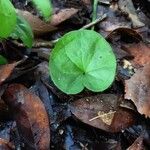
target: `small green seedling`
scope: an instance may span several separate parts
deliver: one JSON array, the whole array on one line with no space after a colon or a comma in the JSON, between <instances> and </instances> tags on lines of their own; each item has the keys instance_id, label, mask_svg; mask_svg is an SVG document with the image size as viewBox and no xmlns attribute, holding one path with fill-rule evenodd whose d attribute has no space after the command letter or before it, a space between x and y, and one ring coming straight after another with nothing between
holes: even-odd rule
<instances>
[{"instance_id":1,"label":"small green seedling","mask_svg":"<svg viewBox=\"0 0 150 150\"><path fill-rule=\"evenodd\" d=\"M110 86L114 80L116 72L116 59L111 47L109 44L101 35L94 31L90 30L76 30L78 31L73 31L68 33L61 38L55 46L51 54L49 64L50 75L54 83L59 89L65 93L70 94L76 94L80 92L85 88L95 92L99 92L103 91L109 87L111 87Z\"/></svg>"},{"instance_id":2,"label":"small green seedling","mask_svg":"<svg viewBox=\"0 0 150 150\"><path fill-rule=\"evenodd\" d=\"M22 17L18 15L17 18L17 22L16 27L12 33L11 33L10 37L12 37L14 39L21 39L23 41L24 45L28 47L32 47L33 39L34 35L33 37L33 33L32 30L28 22Z\"/></svg>"},{"instance_id":3,"label":"small green seedling","mask_svg":"<svg viewBox=\"0 0 150 150\"><path fill-rule=\"evenodd\" d=\"M20 16L18 16L14 7L10 1L11 0L0 0L0 39L5 39L9 37L11 37L17 39L21 39L25 46L30 47L32 46L33 40L33 35L32 30L30 26L25 19ZM52 6L50 0L31 0L31 1L37 9L39 12L43 17L45 21L47 21L49 20L52 13Z\"/></svg>"}]
</instances>

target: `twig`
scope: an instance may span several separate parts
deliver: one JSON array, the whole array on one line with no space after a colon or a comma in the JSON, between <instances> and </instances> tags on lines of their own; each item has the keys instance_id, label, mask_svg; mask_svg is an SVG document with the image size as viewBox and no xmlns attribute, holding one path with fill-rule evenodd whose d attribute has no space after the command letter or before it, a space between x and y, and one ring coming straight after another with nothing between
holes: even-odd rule
<instances>
[{"instance_id":1,"label":"twig","mask_svg":"<svg viewBox=\"0 0 150 150\"><path fill-rule=\"evenodd\" d=\"M107 16L105 13L103 16L88 24L82 27L81 29L86 29L91 27L100 22L104 20Z\"/></svg>"},{"instance_id":2,"label":"twig","mask_svg":"<svg viewBox=\"0 0 150 150\"><path fill-rule=\"evenodd\" d=\"M32 48L46 47L49 48L53 47L55 43L57 43L59 39L51 41L35 41L33 44ZM18 41L14 41L15 44L20 47L25 47L23 43L19 43Z\"/></svg>"}]
</instances>

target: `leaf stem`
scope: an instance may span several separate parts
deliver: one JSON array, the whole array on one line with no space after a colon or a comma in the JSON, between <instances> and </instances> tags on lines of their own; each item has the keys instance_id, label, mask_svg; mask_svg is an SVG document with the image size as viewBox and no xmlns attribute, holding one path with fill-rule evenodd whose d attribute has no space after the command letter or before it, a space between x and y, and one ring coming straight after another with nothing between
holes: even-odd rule
<instances>
[{"instance_id":1,"label":"leaf stem","mask_svg":"<svg viewBox=\"0 0 150 150\"><path fill-rule=\"evenodd\" d=\"M98 0L94 0L93 7L93 11L92 22L96 20L97 14L97 10ZM94 30L94 26L90 29Z\"/></svg>"}]
</instances>

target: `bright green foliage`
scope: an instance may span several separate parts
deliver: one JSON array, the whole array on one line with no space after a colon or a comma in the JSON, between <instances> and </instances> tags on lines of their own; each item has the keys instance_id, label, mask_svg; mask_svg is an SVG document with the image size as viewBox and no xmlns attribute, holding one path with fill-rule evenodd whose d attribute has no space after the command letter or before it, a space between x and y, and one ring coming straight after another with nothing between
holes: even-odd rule
<instances>
[{"instance_id":1,"label":"bright green foliage","mask_svg":"<svg viewBox=\"0 0 150 150\"><path fill-rule=\"evenodd\" d=\"M116 60L114 55L112 49L106 40L99 34L94 31L88 30L80 30L76 31L73 31L68 33L59 40L51 54L50 59L49 65L50 73L52 79L54 83L59 89L68 94L75 94L80 92L85 88L86 88L92 91L98 92L103 91L109 87L112 83L115 77L116 69Z\"/></svg>"},{"instance_id":2,"label":"bright green foliage","mask_svg":"<svg viewBox=\"0 0 150 150\"><path fill-rule=\"evenodd\" d=\"M32 47L33 41L33 33L31 28L28 22L22 17L18 15L17 18L17 22L16 27L14 31L13 33L12 31L11 37L15 39L21 39L25 46L30 47Z\"/></svg>"},{"instance_id":3,"label":"bright green foliage","mask_svg":"<svg viewBox=\"0 0 150 150\"><path fill-rule=\"evenodd\" d=\"M0 36L1 40L3 38L7 38L14 29L16 24L16 14L15 9L11 2L9 1L11 0L0 0Z\"/></svg>"},{"instance_id":4,"label":"bright green foliage","mask_svg":"<svg viewBox=\"0 0 150 150\"><path fill-rule=\"evenodd\" d=\"M7 63L7 62L6 58L1 55L0 56L0 65L8 64Z\"/></svg>"},{"instance_id":5,"label":"bright green foliage","mask_svg":"<svg viewBox=\"0 0 150 150\"><path fill-rule=\"evenodd\" d=\"M33 3L38 10L43 16L46 22L47 21L48 21L52 13L52 6L50 0L32 0Z\"/></svg>"}]
</instances>

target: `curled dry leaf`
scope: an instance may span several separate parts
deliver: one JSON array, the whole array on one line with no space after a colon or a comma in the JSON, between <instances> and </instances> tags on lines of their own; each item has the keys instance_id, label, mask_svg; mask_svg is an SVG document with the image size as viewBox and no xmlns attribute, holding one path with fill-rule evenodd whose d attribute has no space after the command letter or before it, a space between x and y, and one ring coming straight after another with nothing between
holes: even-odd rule
<instances>
[{"instance_id":1,"label":"curled dry leaf","mask_svg":"<svg viewBox=\"0 0 150 150\"><path fill-rule=\"evenodd\" d=\"M0 67L0 85L10 76L13 71L15 67L18 63L14 63L10 64L2 65Z\"/></svg>"},{"instance_id":2,"label":"curled dry leaf","mask_svg":"<svg viewBox=\"0 0 150 150\"><path fill-rule=\"evenodd\" d=\"M144 43L140 42L140 43L137 44L137 43L127 45L123 45L122 48L124 50L130 53L134 58L134 59L130 61L133 65L133 66L137 68L143 66L147 63L150 62L150 46Z\"/></svg>"},{"instance_id":3,"label":"curled dry leaf","mask_svg":"<svg viewBox=\"0 0 150 150\"><path fill-rule=\"evenodd\" d=\"M136 119L132 111L124 108L120 107L119 106L122 100L122 98L123 97L112 94L104 94L100 95L88 97L87 97L80 99L74 102L70 105L71 111L73 114L83 122L90 125L103 130L110 132L118 132L130 126L134 123Z\"/></svg>"},{"instance_id":4,"label":"curled dry leaf","mask_svg":"<svg viewBox=\"0 0 150 150\"><path fill-rule=\"evenodd\" d=\"M4 139L0 138L0 150L14 150L15 148L15 146L11 143L8 141Z\"/></svg>"},{"instance_id":5,"label":"curled dry leaf","mask_svg":"<svg viewBox=\"0 0 150 150\"><path fill-rule=\"evenodd\" d=\"M140 21L137 14L133 4L132 1L133 0L119 0L118 3L120 10L124 13L128 14L128 16L131 20L132 22L133 28L136 28L143 27L145 24Z\"/></svg>"},{"instance_id":6,"label":"curled dry leaf","mask_svg":"<svg viewBox=\"0 0 150 150\"><path fill-rule=\"evenodd\" d=\"M41 20L38 16L33 15L29 12L27 11L17 10L19 14L25 18L29 23L30 24L35 35L42 35L42 34L50 32L56 30L57 28L56 26L63 22L64 21L68 19L74 15L78 12L78 10L73 8L69 8L67 9L63 9L58 12L58 13L53 15L50 22L45 22Z\"/></svg>"},{"instance_id":7,"label":"curled dry leaf","mask_svg":"<svg viewBox=\"0 0 150 150\"><path fill-rule=\"evenodd\" d=\"M131 37L138 41L141 41L142 40L142 36L136 31L130 28L123 27L119 27L121 28L118 28L109 33L110 34L106 37L107 39L112 41L113 39L114 38L119 35L123 37L123 36L126 37Z\"/></svg>"},{"instance_id":8,"label":"curled dry leaf","mask_svg":"<svg viewBox=\"0 0 150 150\"><path fill-rule=\"evenodd\" d=\"M28 149L39 150L47 150L49 149L50 141L50 130L48 116L47 114L44 106L40 99L35 95L32 94L27 88L20 84L11 84L13 85L9 85L4 94L4 99L5 101L11 109L13 113L15 119L17 123L17 128L18 126L19 133L25 144Z\"/></svg>"},{"instance_id":9,"label":"curled dry leaf","mask_svg":"<svg viewBox=\"0 0 150 150\"><path fill-rule=\"evenodd\" d=\"M149 117L150 117L150 62L143 67L137 70L133 76L130 79L125 81L125 98L127 99L131 99L135 104L139 113L144 114Z\"/></svg>"}]
</instances>

